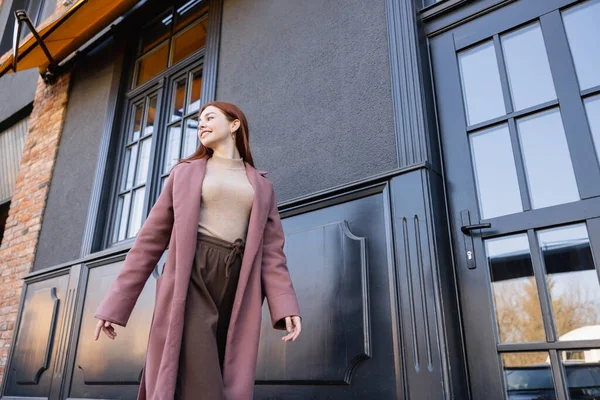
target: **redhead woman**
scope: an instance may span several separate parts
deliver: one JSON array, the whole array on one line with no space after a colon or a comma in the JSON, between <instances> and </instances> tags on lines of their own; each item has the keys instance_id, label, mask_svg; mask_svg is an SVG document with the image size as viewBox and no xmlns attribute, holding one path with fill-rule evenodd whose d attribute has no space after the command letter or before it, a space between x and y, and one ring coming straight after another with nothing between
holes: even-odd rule
<instances>
[{"instance_id":1,"label":"redhead woman","mask_svg":"<svg viewBox=\"0 0 600 400\"><path fill-rule=\"evenodd\" d=\"M244 114L236 105L224 102L213 102L203 106L200 111L198 135L201 143L194 153L173 167L162 191L126 257L122 268L94 315L98 320L94 340L103 332L112 340L117 336L113 324L125 327L141 291L167 246L169 250L163 273L157 281L156 298L144 368L137 400L197 400L243 400L252 398L263 303L266 297L273 328L287 332L282 341L296 341L301 331L301 318L295 292L286 263L284 249L284 235L272 183L265 177L266 172L255 169L249 145L248 123Z\"/></svg>"}]
</instances>

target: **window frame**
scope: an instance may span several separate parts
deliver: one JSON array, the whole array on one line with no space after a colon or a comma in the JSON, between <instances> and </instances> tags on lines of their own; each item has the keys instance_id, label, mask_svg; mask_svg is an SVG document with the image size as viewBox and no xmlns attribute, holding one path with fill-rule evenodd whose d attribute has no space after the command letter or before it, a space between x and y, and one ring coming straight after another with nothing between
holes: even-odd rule
<instances>
[{"instance_id":1,"label":"window frame","mask_svg":"<svg viewBox=\"0 0 600 400\"><path fill-rule=\"evenodd\" d=\"M5 0L4 4L0 3L4 7L9 7L7 18L5 25L3 26L2 35L0 35L0 56L12 48L14 27L15 27L15 22L14 12L21 9L25 10L32 23L36 27L43 21L42 18L47 5L48 5L48 0L40 0L40 1L35 11L35 15L31 14L32 10L31 9L33 0L22 0L23 5L21 6L15 4L16 1L22 2L19 0L14 0L11 2ZM29 33L29 29L22 29L20 40L21 40ZM2 48L8 45L6 49Z\"/></svg>"},{"instance_id":2,"label":"window frame","mask_svg":"<svg viewBox=\"0 0 600 400\"><path fill-rule=\"evenodd\" d=\"M110 153L107 157L107 164L112 164L113 168L107 167L104 179L105 194L101 195L105 201L100 200L98 215L101 222L97 223L97 238L89 250L131 247L137 235L120 240L113 241L115 226L119 218L117 209L120 192L132 191L139 185L134 185L126 190L121 190L124 168L125 149L131 132L128 128L132 121L132 106L142 99L149 97L154 93L157 97L157 104L147 176L145 186L146 190L141 217L141 227L162 190L162 179L170 174L162 172L166 154L166 142L168 138L168 127L176 124L170 120L170 108L174 94L172 89L175 82L183 77L189 79L196 71L201 71L202 80L199 107L214 98L216 82L216 69L218 62L218 45L220 25L220 16L222 9L222 0L205 0L200 6L208 6L207 36L205 46L168 67L147 81L133 88L137 60L157 47L163 40L142 54L139 50L142 45L141 33L127 40L128 56L124 57L123 70L119 87L120 104L115 106L115 120ZM129 29L133 30L150 25L166 13L176 12L177 6L172 2L168 7L154 8L157 16L148 22ZM201 15L176 30L172 28L168 40L172 41L175 36L203 18ZM186 111L179 121L183 124L184 120L198 111L190 112ZM184 102L187 102L190 90L186 87Z\"/></svg>"}]
</instances>

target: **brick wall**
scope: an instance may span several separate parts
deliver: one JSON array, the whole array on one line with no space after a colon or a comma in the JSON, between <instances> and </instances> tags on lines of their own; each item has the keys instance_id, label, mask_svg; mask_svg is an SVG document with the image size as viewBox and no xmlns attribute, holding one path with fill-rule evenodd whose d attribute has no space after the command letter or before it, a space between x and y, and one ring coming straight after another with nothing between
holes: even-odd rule
<instances>
[{"instance_id":1,"label":"brick wall","mask_svg":"<svg viewBox=\"0 0 600 400\"><path fill-rule=\"evenodd\" d=\"M23 282L22 278L32 269L51 179L62 131L69 91L70 75L66 73L60 77L54 85L47 85L39 78L34 101L33 110L29 120L28 131L24 146L18 174L2 241L0 245L0 383L3 377L11 344ZM62 0L57 0L57 11L50 18L63 11Z\"/></svg>"}]
</instances>

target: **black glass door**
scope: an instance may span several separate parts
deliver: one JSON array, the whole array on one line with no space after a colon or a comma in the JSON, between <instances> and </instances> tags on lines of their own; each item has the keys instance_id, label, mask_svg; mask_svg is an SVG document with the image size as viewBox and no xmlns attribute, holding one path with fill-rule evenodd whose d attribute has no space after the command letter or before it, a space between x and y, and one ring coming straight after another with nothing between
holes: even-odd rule
<instances>
[{"instance_id":1,"label":"black glass door","mask_svg":"<svg viewBox=\"0 0 600 400\"><path fill-rule=\"evenodd\" d=\"M600 164L600 23L600 0L578 2L553 0L541 1L522 0L514 2L435 37L430 42L457 276L458 280L472 399L600 399Z\"/></svg>"}]
</instances>

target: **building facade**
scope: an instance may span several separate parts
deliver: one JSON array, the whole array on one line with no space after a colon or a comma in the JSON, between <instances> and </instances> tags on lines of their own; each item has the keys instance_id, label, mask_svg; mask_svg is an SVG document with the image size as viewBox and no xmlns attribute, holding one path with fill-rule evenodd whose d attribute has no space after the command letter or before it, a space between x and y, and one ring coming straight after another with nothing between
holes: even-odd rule
<instances>
[{"instance_id":1,"label":"building facade","mask_svg":"<svg viewBox=\"0 0 600 400\"><path fill-rule=\"evenodd\" d=\"M378 1L178 0L0 0L0 169L0 367L3 399L135 399L143 367L156 287L168 249L152 272L126 328L117 327L118 339L94 341L94 311L108 289L165 182L171 166L197 148L197 110L212 99L238 104L248 116L253 159L274 184L286 237L285 250L303 316L303 334L297 342L284 344L271 328L265 303L255 387L255 399L588 399L600 397L600 46L600 0L382 0ZM31 34L23 15L28 16L38 35Z\"/></svg>"}]
</instances>

